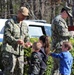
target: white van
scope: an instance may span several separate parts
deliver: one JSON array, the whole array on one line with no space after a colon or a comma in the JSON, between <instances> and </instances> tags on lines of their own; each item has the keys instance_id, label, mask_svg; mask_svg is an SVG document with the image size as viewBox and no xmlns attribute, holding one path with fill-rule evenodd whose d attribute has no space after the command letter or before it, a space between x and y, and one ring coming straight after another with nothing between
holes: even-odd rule
<instances>
[{"instance_id":1,"label":"white van","mask_svg":"<svg viewBox=\"0 0 74 75\"><path fill-rule=\"evenodd\" d=\"M45 35L51 36L51 24L46 23L45 21L37 20L24 20L24 22L28 25L29 29L29 36L32 37L38 37L44 34ZM8 20L6 19L0 19L0 42L2 42L3 38L3 34L5 22Z\"/></svg>"}]
</instances>

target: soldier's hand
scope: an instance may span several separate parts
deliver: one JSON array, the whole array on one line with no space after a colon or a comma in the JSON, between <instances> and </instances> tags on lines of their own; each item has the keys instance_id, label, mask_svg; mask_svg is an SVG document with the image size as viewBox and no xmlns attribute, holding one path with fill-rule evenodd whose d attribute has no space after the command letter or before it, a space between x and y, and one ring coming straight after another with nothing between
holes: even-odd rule
<instances>
[{"instance_id":1,"label":"soldier's hand","mask_svg":"<svg viewBox=\"0 0 74 75\"><path fill-rule=\"evenodd\" d=\"M23 46L24 45L24 41L20 39L17 41L18 44Z\"/></svg>"},{"instance_id":2,"label":"soldier's hand","mask_svg":"<svg viewBox=\"0 0 74 75\"><path fill-rule=\"evenodd\" d=\"M30 42L26 42L25 45L25 47L31 47L32 45L32 43Z\"/></svg>"}]
</instances>

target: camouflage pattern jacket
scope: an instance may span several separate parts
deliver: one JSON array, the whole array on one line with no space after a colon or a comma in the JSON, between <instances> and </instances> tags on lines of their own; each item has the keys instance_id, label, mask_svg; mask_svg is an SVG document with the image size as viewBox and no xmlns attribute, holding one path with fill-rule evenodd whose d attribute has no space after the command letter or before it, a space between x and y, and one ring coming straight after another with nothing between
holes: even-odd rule
<instances>
[{"instance_id":1,"label":"camouflage pattern jacket","mask_svg":"<svg viewBox=\"0 0 74 75\"><path fill-rule=\"evenodd\" d=\"M61 48L62 43L69 40L70 36L68 29L68 27L65 20L60 16L62 15L59 15L57 16L53 19L51 28L52 36L51 35L52 39L52 49Z\"/></svg>"},{"instance_id":2,"label":"camouflage pattern jacket","mask_svg":"<svg viewBox=\"0 0 74 75\"><path fill-rule=\"evenodd\" d=\"M4 31L3 43L2 50L3 52L7 52L12 53L16 55L24 55L24 51L22 47L23 46L18 45L17 42L18 39L22 39L25 43L26 42L29 40L28 32L28 28L27 25L23 22L22 21L21 26L17 19L17 17L15 17L12 19L7 20L5 24Z\"/></svg>"},{"instance_id":3,"label":"camouflage pattern jacket","mask_svg":"<svg viewBox=\"0 0 74 75\"><path fill-rule=\"evenodd\" d=\"M33 74L34 75L39 75L41 66L42 56L41 58L41 53L39 52L32 52L31 56L31 60L29 61L31 61L29 69L29 72L27 72L31 75Z\"/></svg>"}]
</instances>

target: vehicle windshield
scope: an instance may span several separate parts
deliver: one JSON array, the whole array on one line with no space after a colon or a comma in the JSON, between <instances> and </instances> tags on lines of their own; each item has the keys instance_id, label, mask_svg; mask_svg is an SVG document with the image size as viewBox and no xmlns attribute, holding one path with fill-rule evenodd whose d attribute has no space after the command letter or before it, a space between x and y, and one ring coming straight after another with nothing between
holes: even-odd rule
<instances>
[{"instance_id":1,"label":"vehicle windshield","mask_svg":"<svg viewBox=\"0 0 74 75\"><path fill-rule=\"evenodd\" d=\"M51 27L49 26L44 26L45 32L47 36L51 36Z\"/></svg>"},{"instance_id":2,"label":"vehicle windshield","mask_svg":"<svg viewBox=\"0 0 74 75\"><path fill-rule=\"evenodd\" d=\"M3 40L3 36L4 30L4 26L1 26L0 29L0 42L4 41Z\"/></svg>"},{"instance_id":3,"label":"vehicle windshield","mask_svg":"<svg viewBox=\"0 0 74 75\"><path fill-rule=\"evenodd\" d=\"M43 33L41 27L37 27L29 26L29 36L32 37L38 37L42 35L43 35Z\"/></svg>"}]
</instances>

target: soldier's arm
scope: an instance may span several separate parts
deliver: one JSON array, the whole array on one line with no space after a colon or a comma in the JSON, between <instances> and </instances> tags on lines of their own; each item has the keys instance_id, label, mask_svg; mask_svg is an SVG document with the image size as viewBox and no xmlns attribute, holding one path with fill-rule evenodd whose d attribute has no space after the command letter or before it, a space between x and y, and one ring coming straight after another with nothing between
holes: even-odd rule
<instances>
[{"instance_id":1,"label":"soldier's arm","mask_svg":"<svg viewBox=\"0 0 74 75\"><path fill-rule=\"evenodd\" d=\"M26 34L26 37L24 38L24 42L29 42L30 40L30 38L28 32L29 30L27 26L27 30L25 34Z\"/></svg>"},{"instance_id":2,"label":"soldier's arm","mask_svg":"<svg viewBox=\"0 0 74 75\"><path fill-rule=\"evenodd\" d=\"M24 40L25 44L25 47L31 47L32 45L32 43L30 41L29 32L28 34L29 30L28 26L24 23L26 28L25 36Z\"/></svg>"},{"instance_id":3,"label":"soldier's arm","mask_svg":"<svg viewBox=\"0 0 74 75\"><path fill-rule=\"evenodd\" d=\"M65 24L63 22L59 21L57 25L58 34L62 37L70 37L69 30L68 32L68 27L66 26L65 28Z\"/></svg>"},{"instance_id":4,"label":"soldier's arm","mask_svg":"<svg viewBox=\"0 0 74 75\"><path fill-rule=\"evenodd\" d=\"M16 44L18 39L16 39L12 36L13 26L10 21L7 21L5 24L4 31L4 35L5 41L6 41L10 44Z\"/></svg>"}]
</instances>

